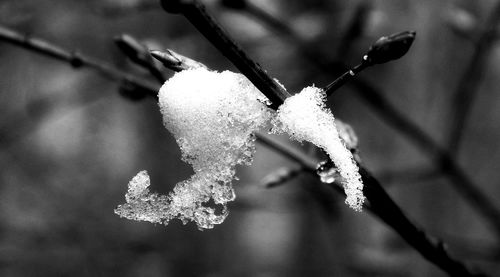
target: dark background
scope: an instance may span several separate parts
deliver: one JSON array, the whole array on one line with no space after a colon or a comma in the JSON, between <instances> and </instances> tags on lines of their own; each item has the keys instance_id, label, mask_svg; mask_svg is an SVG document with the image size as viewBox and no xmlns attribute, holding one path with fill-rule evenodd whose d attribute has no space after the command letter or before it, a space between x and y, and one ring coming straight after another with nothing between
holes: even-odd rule
<instances>
[{"instance_id":1,"label":"dark background","mask_svg":"<svg viewBox=\"0 0 500 277\"><path fill-rule=\"evenodd\" d=\"M230 206L230 214L224 223L211 230L200 232L193 223L184 226L176 219L166 226L120 219L112 210L123 202L128 182L139 170L149 170L154 191L166 193L178 182L191 175L190 168L180 160L180 152L172 137L163 127L157 104L149 99L135 103L119 95L117 82L112 82L90 69L74 70L68 65L0 41L0 276L398 276L446 276L439 269L425 260L395 233L367 212L356 213L343 204L343 198L326 189L317 192L304 184L317 184L305 174L275 189L264 189L261 179L282 166L297 166L258 144L253 166L238 168L239 181L235 182L237 198ZM308 47L328 60L338 59L354 67L372 42L381 36L405 30L417 30L417 38L409 53L400 60L366 70L361 75L375 86L405 115L439 142L444 143L455 111L451 101L474 50L472 39L479 34L496 1L435 1L427 0L347 1L251 0L254 4L287 24ZM457 194L449 180L437 171L428 156L377 116L349 85L329 99L335 115L352 125L359 136L362 159L407 214L430 233L447 241L451 254L496 276L500 271L500 245L488 222ZM88 54L144 78L151 78L146 72L127 60L111 41L114 36L124 33L132 35L154 49L170 48L218 70L237 70L181 16L166 14L156 1L142 0L65 1L61 0L0 0L0 24L50 41L65 48ZM479 86L473 91L477 96L469 115L457 159L467 174L498 208L500 169L500 100L498 96L500 49L494 40L485 63ZM305 58L294 41L275 32L260 20L243 11L232 11L213 0L204 2L215 17L252 57L293 93L312 83L322 87L336 77ZM327 201L318 201L318 194L322 194Z\"/></svg>"}]
</instances>

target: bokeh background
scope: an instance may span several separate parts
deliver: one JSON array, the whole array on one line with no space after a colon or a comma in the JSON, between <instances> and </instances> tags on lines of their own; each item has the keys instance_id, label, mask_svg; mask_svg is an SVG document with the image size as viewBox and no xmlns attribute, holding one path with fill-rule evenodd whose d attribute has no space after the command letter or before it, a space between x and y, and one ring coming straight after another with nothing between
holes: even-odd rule
<instances>
[{"instance_id":1,"label":"bokeh background","mask_svg":"<svg viewBox=\"0 0 500 277\"><path fill-rule=\"evenodd\" d=\"M115 207L123 203L128 181L140 170L149 170L154 191L167 194L176 183L191 175L191 169L180 160L180 152L172 137L163 127L157 104L152 100L131 101L118 93L120 84L109 80L90 69L75 70L68 65L0 41L0 276L378 276L447 276L412 249L394 232L367 212L357 213L345 206L342 198L304 174L276 188L266 190L261 180L281 167L296 168L295 164L258 144L253 166L238 168L239 181L235 182L237 200L230 204L230 214L224 223L211 230L200 232L193 223L184 226L174 219L168 227L121 219L112 212ZM410 52L400 60L366 70L361 76L381 91L399 110L440 143L445 142L455 110L451 100L475 49L474 39L480 34L497 1L431 0L342 1L332 0L249 0L253 5L284 24L296 37L291 38L267 23L254 11L229 9L216 0L203 1L226 30L270 73L294 93L309 84L324 86L337 76L321 68L306 54L314 52L326 61L339 60L353 67L373 41L381 36L405 30L417 30L417 38ZM500 275L500 243L489 223L455 192L453 185L439 172L426 154L380 118L351 86L347 86L330 98L330 104L336 116L351 124L358 135L362 159L411 219L444 241L455 256L495 276ZM172 49L218 70L237 70L181 16L166 14L156 0L2 0L0 4L0 24L19 31L92 56L153 82L147 72L130 62L113 43L112 38L123 33L132 35L153 49ZM493 40L477 88L473 91L477 96L470 111L457 159L468 175L498 208L500 196L500 149L499 44ZM283 142L307 153L307 148L280 138Z\"/></svg>"}]
</instances>

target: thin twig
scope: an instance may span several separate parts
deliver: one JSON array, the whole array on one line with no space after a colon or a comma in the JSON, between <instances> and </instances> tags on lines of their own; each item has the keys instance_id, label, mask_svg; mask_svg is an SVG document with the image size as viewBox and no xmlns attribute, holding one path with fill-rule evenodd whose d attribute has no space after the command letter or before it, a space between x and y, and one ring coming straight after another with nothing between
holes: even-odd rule
<instances>
[{"instance_id":1,"label":"thin twig","mask_svg":"<svg viewBox=\"0 0 500 277\"><path fill-rule=\"evenodd\" d=\"M238 0L246 4L238 6L243 11L253 16L278 33L285 35L292 43L297 45L298 49L302 55L320 68L332 74L344 74L346 78L342 80L342 84L351 79L351 85L355 88L354 92L370 106L376 113L381 118L398 131L411 142L418 147L430 157L439 169L442 169L451 182L452 185L469 204L491 224L498 237L500 237L500 212L494 204L464 172L464 170L456 163L451 154L442 147L430 136L392 104L376 86L361 78L354 79L350 77L350 68L338 61L327 61L316 49L316 47L303 40L286 24L282 22L249 1L243 0ZM334 88L339 88L336 84Z\"/></svg>"},{"instance_id":2,"label":"thin twig","mask_svg":"<svg viewBox=\"0 0 500 277\"><path fill-rule=\"evenodd\" d=\"M369 202L369 208L379 217L390 226L394 228L405 240L426 258L445 271L451 276L485 276L472 273L463 263L450 257L442 243L433 242L425 233L414 225L404 214L394 201L389 196L378 182L367 170L360 166L360 171L365 187L365 194ZM209 17L204 10L204 7L196 1L169 0L165 0L161 2L166 11L175 12L182 12L197 28L202 23L208 26L216 26L216 30L220 30L218 24ZM235 44L232 41L224 32L203 31L210 41L217 41L219 50L223 53L227 51L231 52ZM279 95L280 91L275 91L271 89L260 91L269 99L278 99L282 100L283 95ZM259 78L252 74L246 77L255 84L260 82ZM234 64L239 63L233 59L239 58L234 56L230 59ZM218 36L223 36L215 39L210 37L211 35ZM247 59L247 55L242 55ZM248 65L256 64L252 62ZM276 107L276 103L271 107ZM255 70L249 70L250 73ZM212 22L205 22L209 20Z\"/></svg>"},{"instance_id":3,"label":"thin twig","mask_svg":"<svg viewBox=\"0 0 500 277\"><path fill-rule=\"evenodd\" d=\"M475 43L475 49L465 70L459 81L456 90L452 95L452 105L449 117L450 123L450 127L447 142L450 152L454 154L459 150L460 146L467 122L470 110L476 98L479 85L486 69L488 62L488 58L496 45L498 25L500 24L500 1L497 1L496 5L485 24L485 28L478 37Z\"/></svg>"},{"instance_id":4,"label":"thin twig","mask_svg":"<svg viewBox=\"0 0 500 277\"><path fill-rule=\"evenodd\" d=\"M83 55L77 52L71 52L44 40L28 36L8 28L0 25L0 40L7 42L52 58L69 63L74 68L88 67L98 71L98 72L112 80L119 81L124 85L130 85L143 93L156 95L158 90L156 86L103 62L94 58Z\"/></svg>"}]
</instances>

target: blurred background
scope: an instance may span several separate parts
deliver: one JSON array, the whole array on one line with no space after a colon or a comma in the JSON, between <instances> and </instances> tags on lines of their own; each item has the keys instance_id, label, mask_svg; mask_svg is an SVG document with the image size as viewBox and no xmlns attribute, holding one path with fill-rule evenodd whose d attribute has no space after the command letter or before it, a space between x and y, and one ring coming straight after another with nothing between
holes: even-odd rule
<instances>
[{"instance_id":1,"label":"blurred background","mask_svg":"<svg viewBox=\"0 0 500 277\"><path fill-rule=\"evenodd\" d=\"M176 220L165 226L120 219L112 210L123 202L128 182L139 170L148 170L152 179L152 191L167 193L179 182L192 174L190 167L180 160L180 152L172 136L164 129L157 104L150 99L131 101L119 93L120 82L109 80L92 69L84 68L76 70L67 64L0 41L0 276L358 276L447 276L423 258L393 231L368 212L356 213L346 206L342 197L303 173L275 188L266 188L261 180L282 167L297 169L296 164L258 144L253 166L238 168L239 181L234 182L238 199L229 205L230 214L224 223L201 233L192 222L185 226ZM400 60L366 70L360 76L409 119L444 147L448 144L454 120L462 114L467 119L459 131L461 144L453 150L457 161L480 190L499 208L500 119L499 74L500 48L494 38L482 44L476 43L484 31L497 26L496 1L432 0L341 1L251 0L243 9L234 9L234 1L204 1L209 10L244 49L293 93L308 85L324 86L339 75L335 60L354 67L373 42L381 36L405 30L417 30L417 38L408 54ZM410 218L434 235L444 240L453 255L495 276L500 273L500 250L499 237L488 222L461 197L425 151L380 116L355 85L347 85L329 99L334 115L352 125L359 137L361 158ZM1 0L0 5L0 25L40 38L69 50L81 52L155 83L151 76L124 56L112 41L115 36L128 33L152 49L170 49L202 62L216 70L237 70L181 16L166 14L156 0ZM465 80L469 80L467 94L471 109L459 110L453 99ZM301 152L309 149L280 137ZM476 55L478 45L482 45L480 61ZM166 78L174 73L165 69Z\"/></svg>"}]
</instances>

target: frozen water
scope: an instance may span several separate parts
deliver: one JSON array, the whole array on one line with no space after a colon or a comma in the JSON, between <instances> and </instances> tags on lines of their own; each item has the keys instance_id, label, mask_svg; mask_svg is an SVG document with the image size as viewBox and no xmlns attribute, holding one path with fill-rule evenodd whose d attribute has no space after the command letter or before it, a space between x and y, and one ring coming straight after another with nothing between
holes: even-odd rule
<instances>
[{"instance_id":1,"label":"frozen water","mask_svg":"<svg viewBox=\"0 0 500 277\"><path fill-rule=\"evenodd\" d=\"M265 104L268 100L261 94L245 76L228 71L219 73L202 68L196 68L177 73L162 86L159 93L159 104L165 126L174 136L181 150L183 160L192 166L195 174L188 179L177 184L169 195L160 195L149 191L150 180L146 171L141 171L130 181L125 204L119 206L115 211L118 215L129 219L153 222L167 225L171 219L178 218L184 223L194 221L200 229L213 228L215 224L221 224L228 215L226 204L236 198L231 182L235 177L235 166L239 164L250 164L255 150L255 132L269 123L272 119L274 132L285 132L298 141L307 140L324 149L338 168L319 175L324 182L333 182L337 171L342 178L347 196L346 203L356 210L360 210L364 200L361 179L351 153L346 147L355 148L358 140L348 125L342 124L338 133L333 115L324 105L325 95L319 88L307 87L301 92L287 99L276 113L269 110ZM222 211L217 214L213 205L208 205L209 200L221 207Z\"/></svg>"},{"instance_id":2,"label":"frozen water","mask_svg":"<svg viewBox=\"0 0 500 277\"><path fill-rule=\"evenodd\" d=\"M164 219L167 213L166 212L169 206L169 202L166 196L162 196L154 193L150 193L148 188L150 184L149 176L146 171L141 171L128 183L128 191L125 196L126 200L125 204L118 206L114 212L123 217L134 220L147 221L153 223L161 223Z\"/></svg>"},{"instance_id":3,"label":"frozen water","mask_svg":"<svg viewBox=\"0 0 500 277\"><path fill-rule=\"evenodd\" d=\"M344 179L344 188L347 196L346 203L355 210L360 211L364 201L364 197L362 191L363 187L356 163L354 162L352 154L341 140L335 124L335 120L333 114L325 106L325 101L326 95L321 89L313 86L305 88L299 93L285 100L284 104L279 107L277 116L274 120L274 132L279 133L286 132L294 139L300 141L306 140L325 150L328 155L337 167L341 177Z\"/></svg>"},{"instance_id":4,"label":"frozen water","mask_svg":"<svg viewBox=\"0 0 500 277\"><path fill-rule=\"evenodd\" d=\"M219 73L202 68L178 72L161 87L159 94L159 104L165 126L174 136L181 150L183 160L191 165L195 173L190 179L180 182L168 196L162 196L155 194L148 194L149 179L146 173L141 172L130 182L126 202L115 211L120 215L130 219L141 220L166 224L173 218L179 218L184 222L195 221L199 228L213 228L214 224L221 224L227 215L226 203L233 200L235 196L231 183L235 176L235 166L239 164L250 164L255 150L255 138L253 133L270 121L271 113L265 104L267 99L242 75L227 71ZM222 213L216 214L216 210L206 204L211 200L222 207Z\"/></svg>"}]
</instances>

